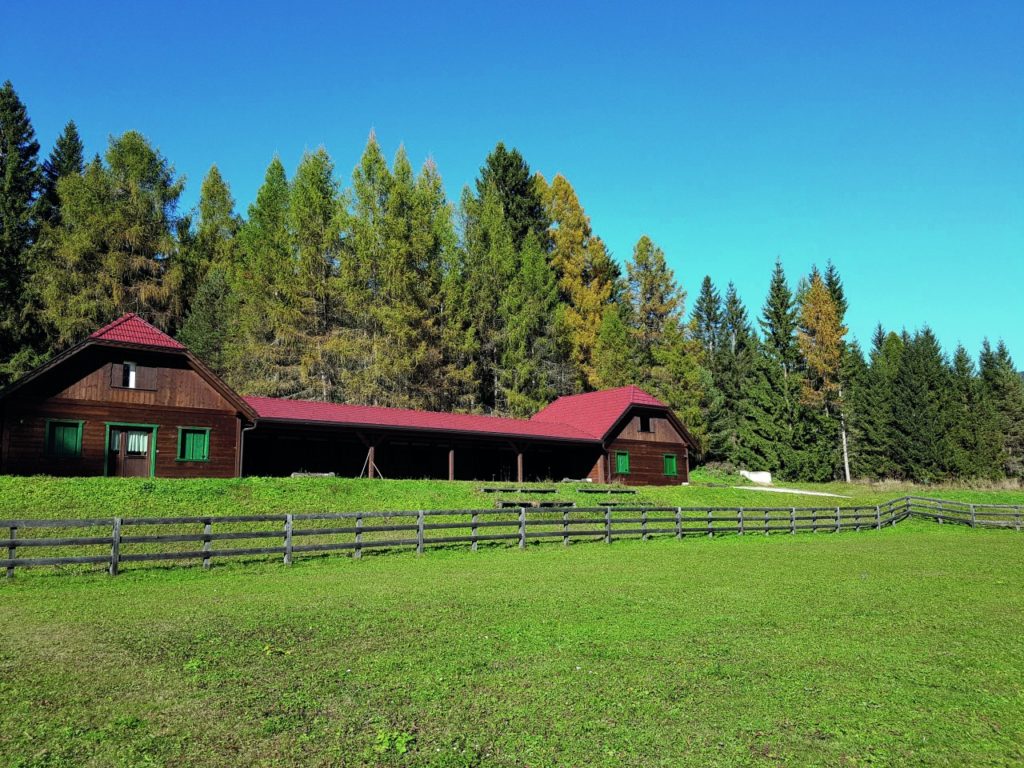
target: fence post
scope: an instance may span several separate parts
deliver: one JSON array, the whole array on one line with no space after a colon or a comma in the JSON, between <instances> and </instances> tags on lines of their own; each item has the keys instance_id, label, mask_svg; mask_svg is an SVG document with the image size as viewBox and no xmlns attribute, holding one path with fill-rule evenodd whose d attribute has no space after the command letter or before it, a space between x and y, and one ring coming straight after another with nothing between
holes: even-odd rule
<instances>
[{"instance_id":1,"label":"fence post","mask_svg":"<svg viewBox=\"0 0 1024 768\"><path fill-rule=\"evenodd\" d=\"M974 504L970 504L971 526L972 528L976 527L976 508Z\"/></svg>"},{"instance_id":2,"label":"fence post","mask_svg":"<svg viewBox=\"0 0 1024 768\"><path fill-rule=\"evenodd\" d=\"M875 509L875 514L876 524L875 526L876 530L880 530L882 526L881 519L881 513L880 506L876 504Z\"/></svg>"},{"instance_id":3,"label":"fence post","mask_svg":"<svg viewBox=\"0 0 1024 768\"><path fill-rule=\"evenodd\" d=\"M1016 506L1015 511L1015 531L1019 532L1021 529L1021 508Z\"/></svg>"},{"instance_id":4,"label":"fence post","mask_svg":"<svg viewBox=\"0 0 1024 768\"><path fill-rule=\"evenodd\" d=\"M203 569L209 569L211 564L211 559L209 553L211 549L211 542L210 537L212 533L212 518L207 518L204 522L204 528L203 532L204 538L202 548L204 555L202 565Z\"/></svg>"},{"instance_id":5,"label":"fence post","mask_svg":"<svg viewBox=\"0 0 1024 768\"><path fill-rule=\"evenodd\" d=\"M647 510L643 509L641 512L641 540L645 542L648 538L647 527Z\"/></svg>"},{"instance_id":6,"label":"fence post","mask_svg":"<svg viewBox=\"0 0 1024 768\"><path fill-rule=\"evenodd\" d=\"M110 576L117 576L119 569L119 562L120 554L119 554L121 534L121 527L122 519L116 516L113 520L111 555L109 569Z\"/></svg>"},{"instance_id":7,"label":"fence post","mask_svg":"<svg viewBox=\"0 0 1024 768\"><path fill-rule=\"evenodd\" d=\"M519 507L519 549L525 549L526 543L526 514L525 507Z\"/></svg>"},{"instance_id":8,"label":"fence post","mask_svg":"<svg viewBox=\"0 0 1024 768\"><path fill-rule=\"evenodd\" d=\"M677 539L682 539L682 526L681 511L681 507L677 507L675 514L675 534Z\"/></svg>"},{"instance_id":9,"label":"fence post","mask_svg":"<svg viewBox=\"0 0 1024 768\"><path fill-rule=\"evenodd\" d=\"M796 514L796 508L791 506L790 511L790 530L791 534L796 534L796 522L795 518Z\"/></svg>"},{"instance_id":10,"label":"fence post","mask_svg":"<svg viewBox=\"0 0 1024 768\"><path fill-rule=\"evenodd\" d=\"M563 532L562 540L563 546L569 546L569 533L568 529L569 525L569 511L567 507L564 507L562 511L562 534Z\"/></svg>"},{"instance_id":11,"label":"fence post","mask_svg":"<svg viewBox=\"0 0 1024 768\"><path fill-rule=\"evenodd\" d=\"M283 563L286 565L292 565L292 539L293 521L292 514L285 514L285 525L284 552Z\"/></svg>"},{"instance_id":12,"label":"fence post","mask_svg":"<svg viewBox=\"0 0 1024 768\"><path fill-rule=\"evenodd\" d=\"M940 525L944 523L944 518L943 516L944 508L940 500L937 506L938 506L937 519Z\"/></svg>"},{"instance_id":13,"label":"fence post","mask_svg":"<svg viewBox=\"0 0 1024 768\"><path fill-rule=\"evenodd\" d=\"M707 533L708 537L713 537L713 529L712 510L710 507L707 511Z\"/></svg>"},{"instance_id":14,"label":"fence post","mask_svg":"<svg viewBox=\"0 0 1024 768\"><path fill-rule=\"evenodd\" d=\"M840 507L836 506L836 532L840 532L841 528L841 512Z\"/></svg>"},{"instance_id":15,"label":"fence post","mask_svg":"<svg viewBox=\"0 0 1024 768\"><path fill-rule=\"evenodd\" d=\"M419 510L417 514L417 526L416 551L417 555L422 555L424 550L424 530L425 516L423 510Z\"/></svg>"},{"instance_id":16,"label":"fence post","mask_svg":"<svg viewBox=\"0 0 1024 768\"><path fill-rule=\"evenodd\" d=\"M743 508L741 507L737 509L738 519L738 532L741 536L745 533L744 526Z\"/></svg>"},{"instance_id":17,"label":"fence post","mask_svg":"<svg viewBox=\"0 0 1024 768\"><path fill-rule=\"evenodd\" d=\"M769 533L769 512L770 511L766 510L764 516L764 534L767 536Z\"/></svg>"},{"instance_id":18,"label":"fence post","mask_svg":"<svg viewBox=\"0 0 1024 768\"><path fill-rule=\"evenodd\" d=\"M8 559L13 560L16 558L16 550L17 546L16 541L18 526L10 526L9 532L10 534L7 551L8 555ZM15 566L12 564L6 568L6 577L11 579L14 575L14 570Z\"/></svg>"},{"instance_id":19,"label":"fence post","mask_svg":"<svg viewBox=\"0 0 1024 768\"><path fill-rule=\"evenodd\" d=\"M612 539L611 520L611 511L610 507L605 507L605 543L610 544Z\"/></svg>"},{"instance_id":20,"label":"fence post","mask_svg":"<svg viewBox=\"0 0 1024 768\"><path fill-rule=\"evenodd\" d=\"M471 547L471 551L477 551L478 547L477 537L478 533L478 513L474 511L471 517L471 536L472 542Z\"/></svg>"},{"instance_id":21,"label":"fence post","mask_svg":"<svg viewBox=\"0 0 1024 768\"><path fill-rule=\"evenodd\" d=\"M353 557L356 559L361 559L362 539L362 512L358 511L356 515L354 548Z\"/></svg>"}]
</instances>

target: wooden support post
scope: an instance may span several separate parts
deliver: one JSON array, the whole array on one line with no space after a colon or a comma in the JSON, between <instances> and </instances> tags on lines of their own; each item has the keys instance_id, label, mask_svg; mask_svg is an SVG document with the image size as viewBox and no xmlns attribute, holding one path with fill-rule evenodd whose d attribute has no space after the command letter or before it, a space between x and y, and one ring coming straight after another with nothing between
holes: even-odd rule
<instances>
[{"instance_id":1,"label":"wooden support post","mask_svg":"<svg viewBox=\"0 0 1024 768\"><path fill-rule=\"evenodd\" d=\"M840 507L836 506L835 515L836 527L835 529L838 533L841 529L841 512Z\"/></svg>"},{"instance_id":2,"label":"wooden support post","mask_svg":"<svg viewBox=\"0 0 1024 768\"><path fill-rule=\"evenodd\" d=\"M738 532L741 536L745 533L744 526L744 518L743 514L744 510L741 506L737 511L738 525Z\"/></svg>"},{"instance_id":3,"label":"wooden support post","mask_svg":"<svg viewBox=\"0 0 1024 768\"><path fill-rule=\"evenodd\" d=\"M112 534L112 543L109 569L109 573L112 577L118 575L119 569L121 530L122 519L116 516L113 521Z\"/></svg>"},{"instance_id":4,"label":"wooden support post","mask_svg":"<svg viewBox=\"0 0 1024 768\"><path fill-rule=\"evenodd\" d=\"M791 534L796 534L796 508L791 506L790 511L790 530Z\"/></svg>"},{"instance_id":5,"label":"wooden support post","mask_svg":"<svg viewBox=\"0 0 1024 768\"><path fill-rule=\"evenodd\" d=\"M417 514L417 540L416 549L417 555L422 555L424 550L424 528L425 518L424 511L420 510Z\"/></svg>"},{"instance_id":6,"label":"wooden support post","mask_svg":"<svg viewBox=\"0 0 1024 768\"><path fill-rule=\"evenodd\" d=\"M1016 506L1015 511L1015 531L1019 532L1021 529L1021 508Z\"/></svg>"},{"instance_id":7,"label":"wooden support post","mask_svg":"<svg viewBox=\"0 0 1024 768\"><path fill-rule=\"evenodd\" d=\"M478 547L477 534L478 536L478 513L474 511L471 517L471 537L472 541L471 546L471 551L477 551Z\"/></svg>"},{"instance_id":8,"label":"wooden support post","mask_svg":"<svg viewBox=\"0 0 1024 768\"><path fill-rule=\"evenodd\" d=\"M370 445L368 449L367 468L369 479L373 479L376 473L375 466L375 445Z\"/></svg>"},{"instance_id":9,"label":"wooden support post","mask_svg":"<svg viewBox=\"0 0 1024 768\"><path fill-rule=\"evenodd\" d=\"M212 544L210 537L212 533L212 518L207 518L204 523L204 528L203 533L204 537L202 549L204 555L202 565L203 568L209 570L211 563L211 559L209 554Z\"/></svg>"},{"instance_id":10,"label":"wooden support post","mask_svg":"<svg viewBox=\"0 0 1024 768\"><path fill-rule=\"evenodd\" d=\"M648 515L646 509L641 511L641 537L642 541L646 541L648 538L647 526L648 528L647 519Z\"/></svg>"},{"instance_id":11,"label":"wooden support post","mask_svg":"<svg viewBox=\"0 0 1024 768\"><path fill-rule=\"evenodd\" d=\"M356 559L360 559L362 552L362 524L363 520L361 511L359 511L356 516L355 529L355 536L353 556Z\"/></svg>"},{"instance_id":12,"label":"wooden support post","mask_svg":"<svg viewBox=\"0 0 1024 768\"><path fill-rule=\"evenodd\" d=\"M563 546L569 546L569 511L567 507L563 507L562 514L562 540Z\"/></svg>"},{"instance_id":13,"label":"wooden support post","mask_svg":"<svg viewBox=\"0 0 1024 768\"><path fill-rule=\"evenodd\" d=\"M8 559L13 561L16 557L16 552L17 546L16 542L18 526L10 526L9 531L9 540L7 549ZM14 575L15 566L12 564L7 566L6 571L6 577L11 579Z\"/></svg>"},{"instance_id":14,"label":"wooden support post","mask_svg":"<svg viewBox=\"0 0 1024 768\"><path fill-rule=\"evenodd\" d=\"M677 506L675 513L675 535L677 539L682 539L682 519L681 508Z\"/></svg>"},{"instance_id":15,"label":"wooden support post","mask_svg":"<svg viewBox=\"0 0 1024 768\"><path fill-rule=\"evenodd\" d=\"M519 549L525 549L526 545L526 511L524 506L519 508Z\"/></svg>"},{"instance_id":16,"label":"wooden support post","mask_svg":"<svg viewBox=\"0 0 1024 768\"><path fill-rule=\"evenodd\" d=\"M454 447L449 449L448 456L448 481L454 481L455 477L455 451Z\"/></svg>"},{"instance_id":17,"label":"wooden support post","mask_svg":"<svg viewBox=\"0 0 1024 768\"><path fill-rule=\"evenodd\" d=\"M769 511L766 510L764 514L764 534L767 535L769 534L769 522L770 518L769 515Z\"/></svg>"},{"instance_id":18,"label":"wooden support post","mask_svg":"<svg viewBox=\"0 0 1024 768\"><path fill-rule=\"evenodd\" d=\"M708 537L713 537L713 530L712 509L709 508L707 511L707 533Z\"/></svg>"},{"instance_id":19,"label":"wooden support post","mask_svg":"<svg viewBox=\"0 0 1024 768\"><path fill-rule=\"evenodd\" d=\"M522 449L517 449L517 482L521 484L524 482L524 457Z\"/></svg>"},{"instance_id":20,"label":"wooden support post","mask_svg":"<svg viewBox=\"0 0 1024 768\"><path fill-rule=\"evenodd\" d=\"M286 565L292 565L292 546L293 518L291 513L285 515L284 540L284 552L283 563Z\"/></svg>"},{"instance_id":21,"label":"wooden support post","mask_svg":"<svg viewBox=\"0 0 1024 768\"><path fill-rule=\"evenodd\" d=\"M605 543L610 544L612 540L612 533L611 508L607 506L604 511L605 513Z\"/></svg>"},{"instance_id":22,"label":"wooden support post","mask_svg":"<svg viewBox=\"0 0 1024 768\"><path fill-rule=\"evenodd\" d=\"M875 507L876 529L880 530L882 527L880 506L876 505Z\"/></svg>"},{"instance_id":23,"label":"wooden support post","mask_svg":"<svg viewBox=\"0 0 1024 768\"><path fill-rule=\"evenodd\" d=\"M972 528L976 527L977 520L976 519L976 508L974 504L970 505L971 526Z\"/></svg>"},{"instance_id":24,"label":"wooden support post","mask_svg":"<svg viewBox=\"0 0 1024 768\"><path fill-rule=\"evenodd\" d=\"M940 525L944 523L943 511L944 513L944 507L940 501L938 504L937 520Z\"/></svg>"}]
</instances>

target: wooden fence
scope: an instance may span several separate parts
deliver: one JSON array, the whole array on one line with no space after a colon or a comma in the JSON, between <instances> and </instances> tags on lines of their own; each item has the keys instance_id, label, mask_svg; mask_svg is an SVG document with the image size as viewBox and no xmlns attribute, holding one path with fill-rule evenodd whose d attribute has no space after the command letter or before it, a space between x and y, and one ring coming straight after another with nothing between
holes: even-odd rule
<instances>
[{"instance_id":1,"label":"wooden fence","mask_svg":"<svg viewBox=\"0 0 1024 768\"><path fill-rule=\"evenodd\" d=\"M606 543L626 537L741 535L879 529L913 517L960 525L1021 529L1024 507L1005 505L983 505L918 497L903 497L875 506L831 507L619 507L421 511L413 512L368 512L196 517L74 519L70 520L26 519L0 521L0 532L8 530L8 539L0 539L0 553L6 544L7 556L0 564L10 578L19 567L103 564L113 576L127 563L173 560L196 560L208 569L215 558L277 555L290 565L297 555L346 551L358 559L366 549L414 548L420 554L429 546L469 544L474 551L480 543L515 543L522 549L532 540L560 540L565 546L574 541L602 540ZM30 552L47 556L18 556Z\"/></svg>"}]
</instances>

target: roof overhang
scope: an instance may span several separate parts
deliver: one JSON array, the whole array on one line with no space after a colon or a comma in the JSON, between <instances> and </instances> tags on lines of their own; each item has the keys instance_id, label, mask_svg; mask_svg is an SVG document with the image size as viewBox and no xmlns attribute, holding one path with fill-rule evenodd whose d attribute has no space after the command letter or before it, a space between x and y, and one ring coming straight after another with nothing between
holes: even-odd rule
<instances>
[{"instance_id":1,"label":"roof overhang","mask_svg":"<svg viewBox=\"0 0 1024 768\"><path fill-rule=\"evenodd\" d=\"M698 450L699 446L697 442L678 418L669 406L658 406L647 404L630 404L602 438L602 443L607 444L611 436L619 431L627 420L638 411L648 411L658 413L667 417L670 422L686 443L689 449Z\"/></svg>"}]
</instances>

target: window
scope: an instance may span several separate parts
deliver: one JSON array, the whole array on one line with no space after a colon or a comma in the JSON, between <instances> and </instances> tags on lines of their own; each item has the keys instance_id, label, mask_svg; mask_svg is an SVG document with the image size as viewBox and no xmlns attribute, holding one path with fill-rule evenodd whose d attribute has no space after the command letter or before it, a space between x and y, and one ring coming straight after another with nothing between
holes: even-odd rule
<instances>
[{"instance_id":1,"label":"window","mask_svg":"<svg viewBox=\"0 0 1024 768\"><path fill-rule=\"evenodd\" d=\"M210 428L194 427L181 427L178 431L178 443L177 460L182 461L209 461L209 438Z\"/></svg>"},{"instance_id":2,"label":"window","mask_svg":"<svg viewBox=\"0 0 1024 768\"><path fill-rule=\"evenodd\" d=\"M640 415L639 418L639 432L651 432L651 417L646 415Z\"/></svg>"},{"instance_id":3,"label":"window","mask_svg":"<svg viewBox=\"0 0 1024 768\"><path fill-rule=\"evenodd\" d=\"M124 362L122 365L121 386L127 388L137 388L137 365L133 362Z\"/></svg>"},{"instance_id":4,"label":"window","mask_svg":"<svg viewBox=\"0 0 1024 768\"><path fill-rule=\"evenodd\" d=\"M629 474L630 470L630 461L628 452L616 452L616 474Z\"/></svg>"},{"instance_id":5,"label":"window","mask_svg":"<svg viewBox=\"0 0 1024 768\"><path fill-rule=\"evenodd\" d=\"M677 476L677 456L674 454L665 454L663 458L664 462L664 475L669 476Z\"/></svg>"},{"instance_id":6,"label":"window","mask_svg":"<svg viewBox=\"0 0 1024 768\"><path fill-rule=\"evenodd\" d=\"M68 458L79 457L81 453L83 421L46 421L46 453L51 456L59 458Z\"/></svg>"}]
</instances>

